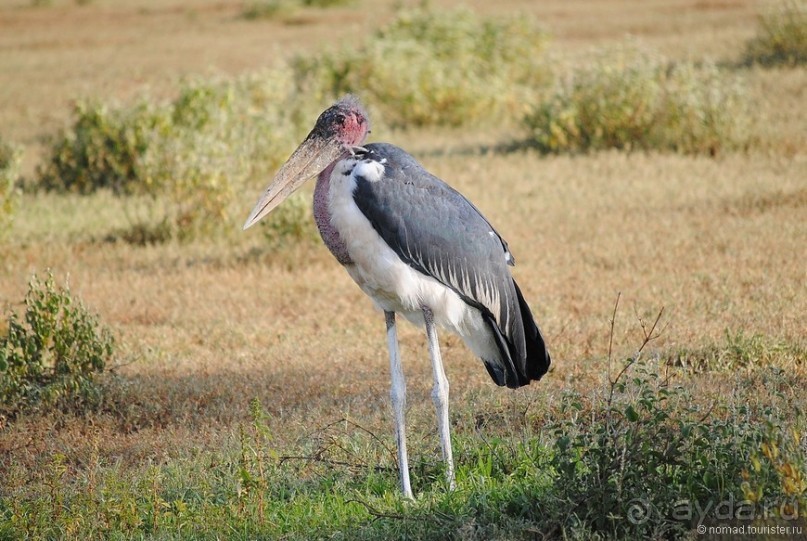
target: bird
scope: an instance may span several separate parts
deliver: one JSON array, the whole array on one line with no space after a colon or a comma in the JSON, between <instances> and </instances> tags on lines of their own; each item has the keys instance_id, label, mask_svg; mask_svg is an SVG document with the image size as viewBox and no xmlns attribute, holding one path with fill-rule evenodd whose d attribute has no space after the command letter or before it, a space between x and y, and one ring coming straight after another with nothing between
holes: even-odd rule
<instances>
[{"instance_id":1,"label":"bird","mask_svg":"<svg viewBox=\"0 0 807 541\"><path fill-rule=\"evenodd\" d=\"M425 329L434 380L431 396L435 406L446 479L450 491L456 487L448 411L449 385L442 361L437 332L437 326L459 335L474 354L481 359L494 384L515 389L541 379L551 364L549 352L531 311L509 269L515 262L507 243L474 204L442 180L428 172L411 154L389 143L364 143L370 131L369 114L356 95L348 94L321 113L312 130L281 167L258 200L243 226L244 231L258 222L308 180L317 177L313 198L313 215L324 244L373 303L384 312L391 373L390 399L395 427L400 488L405 498L413 499L408 463L405 425L406 387L397 337L396 314Z\"/></svg>"}]
</instances>

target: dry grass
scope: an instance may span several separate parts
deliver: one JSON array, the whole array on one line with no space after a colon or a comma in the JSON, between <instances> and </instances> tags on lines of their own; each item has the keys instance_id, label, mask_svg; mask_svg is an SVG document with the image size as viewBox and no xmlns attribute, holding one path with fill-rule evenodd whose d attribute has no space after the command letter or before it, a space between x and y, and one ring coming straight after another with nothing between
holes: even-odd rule
<instances>
[{"instance_id":1,"label":"dry grass","mask_svg":"<svg viewBox=\"0 0 807 541\"><path fill-rule=\"evenodd\" d=\"M479 203L512 245L518 263L515 273L548 337L556 362L550 379L511 396L499 397L477 362L454 337L444 337L445 356L455 404L463 404L463 395L482 391L493 400L527 400L579 378L591 384L603 375L610 312L618 291L626 308L617 322L618 354L629 354L639 338L634 311L644 317L665 305L669 324L661 340L653 344L661 351L723 343L725 331L757 333L790 343L804 343L804 269L797 255L807 238L801 217L807 205L803 163L786 159L737 156L721 160L608 153L585 158L540 158L533 154L478 156L455 155L422 158L430 168ZM167 437L174 448L199 446L197 430L221 434L205 443L215 448L244 413L251 397L261 397L280 426L326 421L350 412L385 430L388 377L382 318L319 243L273 253L260 253L260 237L229 246L205 244L143 248L78 241L65 237L15 246L4 260L3 301L18 299L30 272L47 267L69 274L73 290L122 335L121 374L127 381L129 398L138 397L128 412L95 422L105 436L95 444L115 455L134 444L134 461L142 459L144 442L152 441L152 454L163 454ZM401 334L413 401L428 419L430 376L422 333L406 325ZM48 198L24 203L33 214L47 212ZM73 439L69 432L40 440L37 447ZM27 432L16 429L3 434L10 446ZM126 432L143 428L135 439Z\"/></svg>"},{"instance_id":2,"label":"dry grass","mask_svg":"<svg viewBox=\"0 0 807 541\"><path fill-rule=\"evenodd\" d=\"M807 156L804 130L807 74L801 69L745 72L772 140L764 151L711 158L609 152L580 157L491 152L496 145L512 138L512 132L471 133L435 130L373 134L373 140L389 140L413 152L428 168L473 199L509 242L518 263L514 272L546 335L555 360L551 374L540 383L514 393L495 389L479 363L455 337L441 336L458 424L484 410L516 410L536 400L553 400L564 387L585 391L605 376L611 312L619 291L622 307L615 325L615 359L629 355L641 340L637 317L649 319L664 305L666 330L652 346L657 357L725 345L726 333L756 335L805 350L807 299L803 252L807 242ZM207 450L233 447L253 396L262 400L278 439L291 445L315 428L348 415L391 440L387 407L388 373L382 318L318 242L268 249L256 230L217 241L139 247L102 241L106 235L127 223L122 202L103 192L90 196L24 195L9 243L0 247L0 309L17 306L32 272L53 268L57 278L70 275L71 289L119 333L120 350L106 409L85 419L60 416L32 416L0 430L0 480L12 462L34 479L55 452L63 453L74 472L96 461L135 471L147 462L163 464ZM35 9L23 0L0 7L0 88L2 137L28 144L27 169L37 160L37 138L65 122L71 100L86 95L126 100L146 89L159 96L173 93L179 77L209 70L241 73L371 27L392 14L388 9L336 9L294 25L240 19L241 4L194 0L118 4L99 0L83 7L67 1ZM515 9L533 12L555 35L554 49L563 62L580 62L591 48L613 43L631 32L671 56L717 60L731 58L754 29L757 4L749 1L686 0L649 2L640 9L627 0L534 2L509 0L492 7L481 1L467 2L484 10ZM404 325L400 334L409 385L414 455L436 455L430 399L430 368L421 331ZM708 374L687 376L686 384L706 397L730 393L730 380ZM773 362L803 379L806 359L774 355ZM243 195L245 214L262 185Z\"/></svg>"}]
</instances>

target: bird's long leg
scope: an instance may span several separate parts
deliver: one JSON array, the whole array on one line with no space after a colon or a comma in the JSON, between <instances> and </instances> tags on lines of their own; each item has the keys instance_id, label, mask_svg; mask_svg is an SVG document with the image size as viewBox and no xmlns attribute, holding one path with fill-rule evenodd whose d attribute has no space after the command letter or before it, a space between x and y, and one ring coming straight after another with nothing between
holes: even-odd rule
<instances>
[{"instance_id":1,"label":"bird's long leg","mask_svg":"<svg viewBox=\"0 0 807 541\"><path fill-rule=\"evenodd\" d=\"M402 492L406 498L413 499L409 475L408 460L405 427L406 386L399 350L394 312L385 311L388 347L390 356L391 378L391 389L390 393L394 416L396 437L398 449L398 459Z\"/></svg>"},{"instance_id":2,"label":"bird's long leg","mask_svg":"<svg viewBox=\"0 0 807 541\"><path fill-rule=\"evenodd\" d=\"M451 490L455 488L453 453L451 446L449 426L448 404L449 394L449 384L444 371L436 328L432 311L427 307L422 307L425 323L430 355L432 361L434 381L432 396L436 409L443 457L446 463L446 476Z\"/></svg>"}]
</instances>

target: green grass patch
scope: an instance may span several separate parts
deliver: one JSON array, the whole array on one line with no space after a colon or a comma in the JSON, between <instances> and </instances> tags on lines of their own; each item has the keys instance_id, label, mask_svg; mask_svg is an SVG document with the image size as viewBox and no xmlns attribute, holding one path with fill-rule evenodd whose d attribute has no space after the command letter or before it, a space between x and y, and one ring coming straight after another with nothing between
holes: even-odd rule
<instances>
[{"instance_id":1,"label":"green grass patch","mask_svg":"<svg viewBox=\"0 0 807 541\"><path fill-rule=\"evenodd\" d=\"M113 336L66 288L57 287L51 274L43 282L35 276L31 279L25 301L25 312L21 319L14 312L10 313L4 334L0 338L0 420L14 417L21 412L35 409L46 410L53 407L74 411L86 410L100 403L101 388L96 381L96 375L103 371L113 352L115 343Z\"/></svg>"},{"instance_id":2,"label":"green grass patch","mask_svg":"<svg viewBox=\"0 0 807 541\"><path fill-rule=\"evenodd\" d=\"M745 512L771 513L770 517L785 524L805 502L805 459L800 447L803 418L787 395L800 383L783 371L765 370L737 380L735 395L699 397L652 364L632 361L613 381L584 395L571 389L558 400L504 421L515 426L510 432L485 435L455 427L456 491L446 490L442 465L436 457L411 456L416 501L408 502L399 495L395 453L389 442L347 418L323 426L291 446L278 445L271 420L256 399L252 402L250 420L241 425L229 450L188 455L162 464L124 469L96 458L72 472L62 455L51 457L33 479L12 465L0 493L0 535L11 538L23 531L34 538L107 538L236 539L277 538L386 539L390 538L453 539L614 538L681 537L702 521L711 520L720 502L746 502ZM463 410L454 414L456 427L471 425L478 412Z\"/></svg>"},{"instance_id":3,"label":"green grass patch","mask_svg":"<svg viewBox=\"0 0 807 541\"><path fill-rule=\"evenodd\" d=\"M747 42L743 62L748 65L757 64L768 66L795 66L807 63L807 3L803 0L787 0L760 17L757 35Z\"/></svg>"},{"instance_id":4,"label":"green grass patch","mask_svg":"<svg viewBox=\"0 0 807 541\"><path fill-rule=\"evenodd\" d=\"M525 97L550 80L549 70L544 60L547 38L530 17L483 18L466 9L442 11L420 7L401 10L392 22L378 29L361 44L311 57L300 57L294 62L300 88L326 101L347 92L353 92L365 99L383 123L400 127L443 125L456 126L482 122L500 122L502 117L516 118Z\"/></svg>"},{"instance_id":5,"label":"green grass patch","mask_svg":"<svg viewBox=\"0 0 807 541\"><path fill-rule=\"evenodd\" d=\"M746 92L732 75L708 64L672 63L659 56L630 46L603 53L589 66L579 69L560 85L552 96L541 102L523 120L528 133L528 143L545 152L585 152L606 149L671 151L692 154L714 154L742 148L748 144L751 121L749 100Z\"/></svg>"}]
</instances>

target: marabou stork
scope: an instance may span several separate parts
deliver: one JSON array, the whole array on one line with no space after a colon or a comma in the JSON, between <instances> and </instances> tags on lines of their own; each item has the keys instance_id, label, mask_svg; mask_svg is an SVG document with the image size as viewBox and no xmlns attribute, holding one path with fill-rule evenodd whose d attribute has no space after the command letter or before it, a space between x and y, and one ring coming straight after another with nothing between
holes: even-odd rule
<instances>
[{"instance_id":1,"label":"marabou stork","mask_svg":"<svg viewBox=\"0 0 807 541\"><path fill-rule=\"evenodd\" d=\"M395 316L396 312L415 324L425 326L434 377L432 396L437 411L439 431L448 484L454 488L454 470L449 431L448 402L449 385L443 368L435 323L456 333L482 361L495 384L516 389L542 377L547 371L551 360L533 316L509 270L514 261L507 244L475 206L454 189L425 170L412 156L392 144L378 143L363 145L370 128L367 112L355 96L346 96L321 114L311 132L281 168L258 201L244 225L244 230L255 224L312 176L318 175L313 204L315 220L324 243L357 284L385 314L391 370L391 394L398 450L401 488L406 497L413 498L409 477L404 419L405 383L398 347Z\"/></svg>"}]
</instances>

